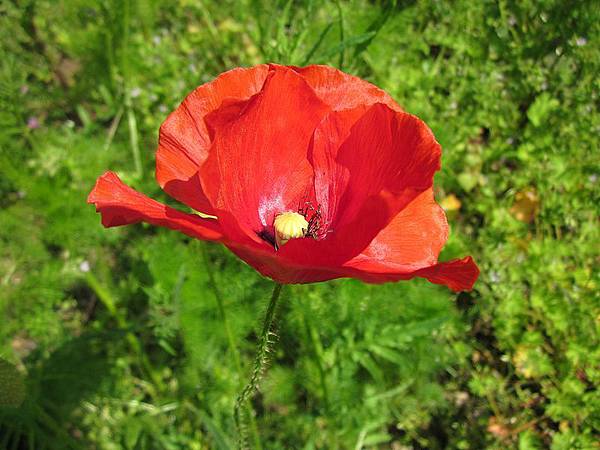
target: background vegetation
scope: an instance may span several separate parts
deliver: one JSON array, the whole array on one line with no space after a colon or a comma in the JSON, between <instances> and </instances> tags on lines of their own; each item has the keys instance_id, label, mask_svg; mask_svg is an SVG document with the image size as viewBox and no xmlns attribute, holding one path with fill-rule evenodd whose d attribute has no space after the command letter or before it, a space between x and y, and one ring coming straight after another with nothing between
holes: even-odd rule
<instances>
[{"instance_id":1,"label":"background vegetation","mask_svg":"<svg viewBox=\"0 0 600 450\"><path fill-rule=\"evenodd\" d=\"M443 169L436 177L438 199L448 210L453 234L442 258L473 254L483 272L474 292L457 295L419 280L373 287L349 280L285 288L278 322L279 342L260 395L255 398L256 423L263 449L421 449L597 449L600 421L599 272L600 211L599 8L595 1L536 0L512 1L273 1L11 0L0 4L0 443L1 449L229 449L236 442L232 414L235 397L249 374L257 330L272 285L219 246L194 242L179 233L140 225L106 231L85 199L98 175L110 168L147 195L169 202L152 177L158 125L191 89L231 67L270 61L288 64L327 63L374 82L429 124L444 148ZM226 330L218 299L222 302L232 336Z\"/></svg>"}]
</instances>

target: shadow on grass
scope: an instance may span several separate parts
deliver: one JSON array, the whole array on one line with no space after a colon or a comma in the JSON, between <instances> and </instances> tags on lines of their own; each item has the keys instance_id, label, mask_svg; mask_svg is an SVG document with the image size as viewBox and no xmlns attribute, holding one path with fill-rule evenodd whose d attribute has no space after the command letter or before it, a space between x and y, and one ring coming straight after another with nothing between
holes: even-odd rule
<instances>
[{"instance_id":1,"label":"shadow on grass","mask_svg":"<svg viewBox=\"0 0 600 450\"><path fill-rule=\"evenodd\" d=\"M37 351L29 357L30 371L26 378L26 397L19 407L0 406L0 449L58 449L87 448L86 444L85 431L75 410L84 401L91 398L96 394L110 373L112 365L107 349L124 338L124 333L117 332L107 333L95 333L89 332L76 337L60 346L47 357Z\"/></svg>"}]
</instances>

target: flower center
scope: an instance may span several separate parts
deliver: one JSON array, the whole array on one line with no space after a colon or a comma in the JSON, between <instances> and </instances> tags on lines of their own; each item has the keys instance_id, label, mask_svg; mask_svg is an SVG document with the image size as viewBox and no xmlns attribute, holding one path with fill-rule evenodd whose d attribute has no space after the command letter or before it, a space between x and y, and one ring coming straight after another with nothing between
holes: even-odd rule
<instances>
[{"instance_id":1,"label":"flower center","mask_svg":"<svg viewBox=\"0 0 600 450\"><path fill-rule=\"evenodd\" d=\"M305 237L309 228L309 223L302 214L295 212L287 211L289 212L284 212L276 216L274 222L276 249L287 243L289 239Z\"/></svg>"}]
</instances>

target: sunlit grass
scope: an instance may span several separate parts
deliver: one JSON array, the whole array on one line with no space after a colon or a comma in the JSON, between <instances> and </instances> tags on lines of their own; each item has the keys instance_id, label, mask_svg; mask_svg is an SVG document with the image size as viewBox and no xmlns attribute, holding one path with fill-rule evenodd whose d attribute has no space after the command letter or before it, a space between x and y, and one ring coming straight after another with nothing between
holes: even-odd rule
<instances>
[{"instance_id":1,"label":"sunlit grass","mask_svg":"<svg viewBox=\"0 0 600 450\"><path fill-rule=\"evenodd\" d=\"M567 5L559 1L492 2L242 1L235 2L41 1L0 5L0 333L0 357L14 365L25 380L26 396L20 407L0 407L0 448L202 449L234 447L237 438L232 414L235 398L250 373L256 338L271 285L221 247L193 242L179 234L142 226L105 230L93 208L84 202L97 175L110 168L139 190L173 204L157 187L153 176L158 126L189 91L230 67L273 61L286 64L328 63L365 78L387 90L406 109L428 122L443 147L443 169L436 177L438 200L448 199L451 237L442 259L472 253L483 271L474 293L458 295L420 281L373 287L349 280L285 288L277 323L278 344L262 389L253 406L263 448L401 448L592 448L600 423L598 329L599 158L598 153L599 13L593 1Z\"/></svg>"}]
</instances>

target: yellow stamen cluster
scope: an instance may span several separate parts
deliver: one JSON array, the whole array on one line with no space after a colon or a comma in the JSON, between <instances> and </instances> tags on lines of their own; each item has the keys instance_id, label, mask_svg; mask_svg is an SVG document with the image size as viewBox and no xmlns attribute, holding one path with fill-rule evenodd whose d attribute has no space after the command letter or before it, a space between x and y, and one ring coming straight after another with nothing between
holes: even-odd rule
<instances>
[{"instance_id":1,"label":"yellow stamen cluster","mask_svg":"<svg viewBox=\"0 0 600 450\"><path fill-rule=\"evenodd\" d=\"M289 211L280 214L275 217L274 223L276 246L276 248L279 248L291 239L305 237L309 224L305 217L296 212Z\"/></svg>"}]
</instances>

